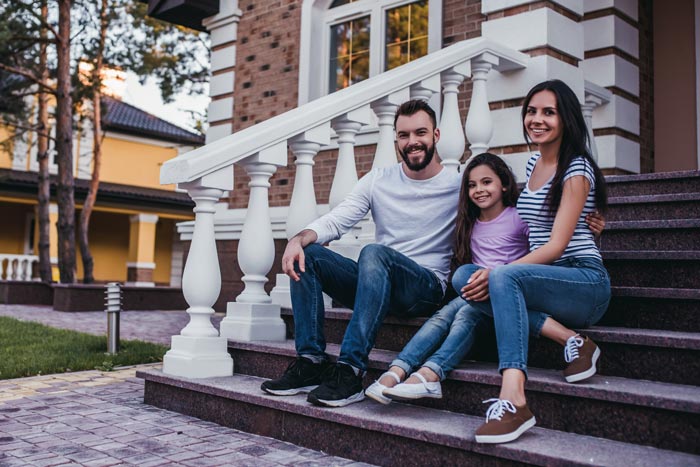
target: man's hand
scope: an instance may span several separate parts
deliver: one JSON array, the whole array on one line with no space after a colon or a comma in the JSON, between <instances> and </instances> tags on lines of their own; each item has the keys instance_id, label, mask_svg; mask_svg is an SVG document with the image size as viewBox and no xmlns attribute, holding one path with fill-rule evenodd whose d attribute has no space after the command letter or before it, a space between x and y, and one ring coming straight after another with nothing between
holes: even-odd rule
<instances>
[{"instance_id":1,"label":"man's hand","mask_svg":"<svg viewBox=\"0 0 700 467\"><path fill-rule=\"evenodd\" d=\"M478 301L484 301L489 298L488 283L489 269L480 269L472 274L466 286L461 289L461 295L465 300Z\"/></svg>"},{"instance_id":2,"label":"man's hand","mask_svg":"<svg viewBox=\"0 0 700 467\"><path fill-rule=\"evenodd\" d=\"M603 216L600 213L596 212L586 216L585 221L588 224L589 228L596 238L600 236L605 227L606 222Z\"/></svg>"},{"instance_id":3,"label":"man's hand","mask_svg":"<svg viewBox=\"0 0 700 467\"><path fill-rule=\"evenodd\" d=\"M299 281L300 278L294 267L296 261L299 265L299 269L301 273L305 272L305 262L304 247L316 241L318 237L316 233L312 230L307 229L300 232L289 240L282 257L282 269L285 274L295 281Z\"/></svg>"}]
</instances>

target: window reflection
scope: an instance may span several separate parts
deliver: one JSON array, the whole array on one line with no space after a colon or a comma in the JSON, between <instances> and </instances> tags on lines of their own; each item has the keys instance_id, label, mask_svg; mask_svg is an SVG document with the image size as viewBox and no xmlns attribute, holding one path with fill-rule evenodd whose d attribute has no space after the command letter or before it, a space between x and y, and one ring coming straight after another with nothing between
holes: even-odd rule
<instances>
[{"instance_id":1,"label":"window reflection","mask_svg":"<svg viewBox=\"0 0 700 467\"><path fill-rule=\"evenodd\" d=\"M391 9L386 11L386 39L385 70L389 70L414 60L427 54L428 46L428 0L421 1Z\"/></svg>"},{"instance_id":2,"label":"window reflection","mask_svg":"<svg viewBox=\"0 0 700 467\"><path fill-rule=\"evenodd\" d=\"M329 91L333 92L344 88L369 77L370 20L369 15L343 23L331 26L331 39L330 48L331 52L330 63L330 74Z\"/></svg>"}]
</instances>

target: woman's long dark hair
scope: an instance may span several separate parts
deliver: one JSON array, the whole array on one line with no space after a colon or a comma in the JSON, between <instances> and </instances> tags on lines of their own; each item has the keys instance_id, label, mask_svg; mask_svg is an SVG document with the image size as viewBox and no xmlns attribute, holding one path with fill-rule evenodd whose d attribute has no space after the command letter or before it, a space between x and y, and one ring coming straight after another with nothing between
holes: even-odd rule
<instances>
[{"instance_id":1,"label":"woman's long dark hair","mask_svg":"<svg viewBox=\"0 0 700 467\"><path fill-rule=\"evenodd\" d=\"M516 205L519 193L513 173L501 158L491 153L482 153L472 158L467 165L462 178L456 222L455 244L453 260L453 268L457 266L471 262L472 256L470 241L473 228L480 214L480 208L473 203L469 196L469 176L471 171L478 166L485 165L491 169L498 176L505 191L503 193L503 203L506 207Z\"/></svg>"},{"instance_id":2,"label":"woman's long dark hair","mask_svg":"<svg viewBox=\"0 0 700 467\"><path fill-rule=\"evenodd\" d=\"M562 140L559 152L556 171L552 180L551 188L545 201L549 208L550 213L556 212L560 204L563 190L563 178L573 159L580 156L584 158L593 170L595 178L595 203L598 211L604 213L607 207L607 192L605 180L600 169L591 156L588 132L578 99L572 89L562 81L556 79L539 83L530 90L524 101L521 114L525 139L529 147L531 142L524 124L528 106L533 96L542 91L551 91L556 97L557 112L562 126Z\"/></svg>"}]
</instances>

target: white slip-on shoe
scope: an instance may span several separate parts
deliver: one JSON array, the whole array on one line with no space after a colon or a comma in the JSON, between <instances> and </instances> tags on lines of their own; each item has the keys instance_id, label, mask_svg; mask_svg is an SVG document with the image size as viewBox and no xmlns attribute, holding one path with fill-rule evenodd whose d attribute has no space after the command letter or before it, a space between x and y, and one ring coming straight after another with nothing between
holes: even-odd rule
<instances>
[{"instance_id":1,"label":"white slip-on shoe","mask_svg":"<svg viewBox=\"0 0 700 467\"><path fill-rule=\"evenodd\" d=\"M392 371L388 371L381 375L379 379L372 383L365 391L365 395L378 402L385 405L390 403L391 399L383 395L383 391L389 388L378 381L386 375L391 376L396 382L400 384L401 380L399 375Z\"/></svg>"},{"instance_id":2,"label":"white slip-on shoe","mask_svg":"<svg viewBox=\"0 0 700 467\"><path fill-rule=\"evenodd\" d=\"M421 374L416 372L410 376L414 376L422 382L413 384L405 382L397 385L392 388L388 388L383 391L383 395L393 399L407 399L434 398L438 399L442 397L441 385L439 381L435 382L428 382Z\"/></svg>"}]
</instances>

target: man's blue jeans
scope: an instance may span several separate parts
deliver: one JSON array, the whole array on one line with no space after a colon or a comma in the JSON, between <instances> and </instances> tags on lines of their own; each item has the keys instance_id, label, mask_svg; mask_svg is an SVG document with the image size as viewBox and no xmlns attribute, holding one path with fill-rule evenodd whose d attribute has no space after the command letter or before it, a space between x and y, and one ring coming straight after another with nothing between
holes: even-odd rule
<instances>
[{"instance_id":1,"label":"man's blue jeans","mask_svg":"<svg viewBox=\"0 0 700 467\"><path fill-rule=\"evenodd\" d=\"M300 273L301 281L291 281L291 294L295 323L295 342L298 355L310 357L315 360L326 358L325 350L326 344L323 329L324 317L323 292L353 311L344 336L338 361L349 364L365 372L369 353L373 346L380 326L388 313L406 318L431 315L440 305L444 294L442 284L432 271L422 267L404 255L388 247L372 244L363 248L357 262L344 257L317 244L311 244L304 249L306 272Z\"/></svg>"},{"instance_id":2,"label":"man's blue jeans","mask_svg":"<svg viewBox=\"0 0 700 467\"><path fill-rule=\"evenodd\" d=\"M489 292L494 315L499 358L499 371L510 368L521 369L527 376L528 322L540 319L544 321L548 315L565 326L572 328L586 328L596 323L606 311L611 295L609 276L601 261L594 258L568 258L555 265L523 264L512 264L498 267L491 271L489 277ZM531 309L541 310L536 312Z\"/></svg>"},{"instance_id":3,"label":"man's blue jeans","mask_svg":"<svg viewBox=\"0 0 700 467\"><path fill-rule=\"evenodd\" d=\"M479 302L467 301L458 296L446 305L426 321L390 366L398 366L408 374L422 366L429 368L444 380L449 372L467 355L472 348L476 337L487 326L493 326L491 304L489 300ZM473 273L482 268L471 263L459 267L453 275L452 282L454 288L459 294ZM534 320L530 322L530 332L537 337L545 318L533 313Z\"/></svg>"}]
</instances>

